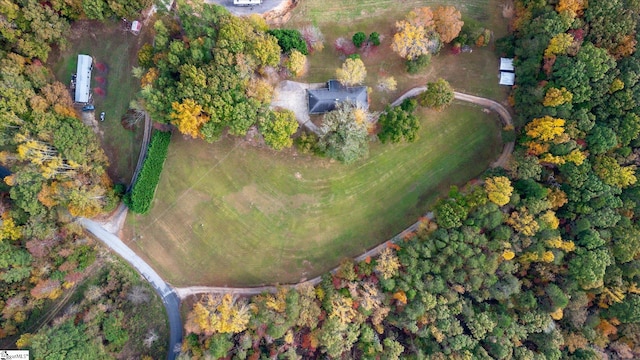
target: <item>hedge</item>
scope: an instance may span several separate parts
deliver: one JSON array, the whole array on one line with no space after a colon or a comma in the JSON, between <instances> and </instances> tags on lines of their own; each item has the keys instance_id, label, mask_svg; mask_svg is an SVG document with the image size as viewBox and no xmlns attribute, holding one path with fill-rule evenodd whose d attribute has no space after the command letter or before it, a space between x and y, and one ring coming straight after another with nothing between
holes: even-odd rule
<instances>
[{"instance_id":1,"label":"hedge","mask_svg":"<svg viewBox=\"0 0 640 360\"><path fill-rule=\"evenodd\" d=\"M299 31L294 29L274 29L267 32L274 36L278 40L278 44L281 48L283 53L290 54L293 49L297 50L304 55L308 55L307 43L306 42Z\"/></svg>"},{"instance_id":2,"label":"hedge","mask_svg":"<svg viewBox=\"0 0 640 360\"><path fill-rule=\"evenodd\" d=\"M156 131L152 136L145 159L137 179L130 192L124 197L124 201L131 211L141 214L147 213L151 207L157 185L159 181L165 159L166 159L171 136L172 133Z\"/></svg>"}]
</instances>

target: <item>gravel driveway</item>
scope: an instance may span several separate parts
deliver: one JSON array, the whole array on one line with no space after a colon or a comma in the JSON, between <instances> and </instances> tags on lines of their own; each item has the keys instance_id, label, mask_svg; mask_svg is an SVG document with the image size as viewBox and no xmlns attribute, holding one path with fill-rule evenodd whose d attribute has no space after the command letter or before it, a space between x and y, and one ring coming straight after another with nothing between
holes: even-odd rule
<instances>
[{"instance_id":1,"label":"gravel driveway","mask_svg":"<svg viewBox=\"0 0 640 360\"><path fill-rule=\"evenodd\" d=\"M311 121L308 113L307 98L306 90L310 88L322 87L325 84L309 84L285 80L279 83L276 89L274 99L271 104L272 107L279 107L293 111L300 125L305 127L310 131L318 135L320 134L319 128Z\"/></svg>"}]
</instances>

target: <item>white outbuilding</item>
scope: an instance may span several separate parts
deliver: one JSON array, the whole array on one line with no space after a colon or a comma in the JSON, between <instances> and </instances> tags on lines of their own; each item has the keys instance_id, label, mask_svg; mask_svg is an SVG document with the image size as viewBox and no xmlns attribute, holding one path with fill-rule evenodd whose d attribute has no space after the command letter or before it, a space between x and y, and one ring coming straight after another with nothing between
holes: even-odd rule
<instances>
[{"instance_id":1,"label":"white outbuilding","mask_svg":"<svg viewBox=\"0 0 640 360\"><path fill-rule=\"evenodd\" d=\"M76 77L75 88L75 103L88 103L90 99L90 87L92 68L93 66L92 61L92 57L88 55L80 54L78 56Z\"/></svg>"},{"instance_id":2,"label":"white outbuilding","mask_svg":"<svg viewBox=\"0 0 640 360\"><path fill-rule=\"evenodd\" d=\"M503 72L500 72L500 77L499 84L502 85L506 85L511 86L515 84L515 74L512 72L501 71Z\"/></svg>"},{"instance_id":3,"label":"white outbuilding","mask_svg":"<svg viewBox=\"0 0 640 360\"><path fill-rule=\"evenodd\" d=\"M500 71L505 71L514 72L513 59L514 58L500 58Z\"/></svg>"}]
</instances>

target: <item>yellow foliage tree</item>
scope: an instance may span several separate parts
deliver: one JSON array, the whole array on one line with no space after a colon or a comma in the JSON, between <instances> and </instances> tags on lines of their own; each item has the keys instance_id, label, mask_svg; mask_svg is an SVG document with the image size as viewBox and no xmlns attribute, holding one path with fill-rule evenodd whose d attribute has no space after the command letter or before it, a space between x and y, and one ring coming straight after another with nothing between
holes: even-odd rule
<instances>
[{"instance_id":1,"label":"yellow foliage tree","mask_svg":"<svg viewBox=\"0 0 640 360\"><path fill-rule=\"evenodd\" d=\"M384 77L379 80L378 84L378 88L383 91L395 91L397 87L397 83L394 77Z\"/></svg>"},{"instance_id":2,"label":"yellow foliage tree","mask_svg":"<svg viewBox=\"0 0 640 360\"><path fill-rule=\"evenodd\" d=\"M221 297L214 297L210 295L195 304L187 316L187 320L185 324L185 329L189 332L210 336L215 333L238 333L244 331L248 324L250 318L249 309L245 304L237 303L232 294L226 294Z\"/></svg>"},{"instance_id":3,"label":"yellow foliage tree","mask_svg":"<svg viewBox=\"0 0 640 360\"><path fill-rule=\"evenodd\" d=\"M440 6L433 12L433 16L435 25L435 29L444 43L448 43L458 36L464 24L460 11L453 6Z\"/></svg>"},{"instance_id":4,"label":"yellow foliage tree","mask_svg":"<svg viewBox=\"0 0 640 360\"><path fill-rule=\"evenodd\" d=\"M496 176L498 177L486 178L484 186L485 190L490 201L491 201L500 206L506 205L510 200L513 190L510 180L506 177L502 176Z\"/></svg>"},{"instance_id":5,"label":"yellow foliage tree","mask_svg":"<svg viewBox=\"0 0 640 360\"><path fill-rule=\"evenodd\" d=\"M193 138L200 138L203 136L200 132L201 127L209 120L208 116L202 112L203 108L192 99L184 99L181 103L175 102L172 103L173 112L170 114L171 122L178 127L178 129L181 133L189 136Z\"/></svg>"},{"instance_id":6,"label":"yellow foliage tree","mask_svg":"<svg viewBox=\"0 0 640 360\"><path fill-rule=\"evenodd\" d=\"M584 161L586 158L586 154L581 151L577 149L574 149L568 154L564 156L564 160L570 162L572 162L577 165L581 165Z\"/></svg>"},{"instance_id":7,"label":"yellow foliage tree","mask_svg":"<svg viewBox=\"0 0 640 360\"><path fill-rule=\"evenodd\" d=\"M543 141L548 141L552 140L557 136L563 133L564 131L565 120L557 118L553 118L549 116L545 116L541 118L536 118L530 122L526 126L526 134L531 137Z\"/></svg>"},{"instance_id":8,"label":"yellow foliage tree","mask_svg":"<svg viewBox=\"0 0 640 360\"><path fill-rule=\"evenodd\" d=\"M565 54L570 45L573 43L574 39L573 35L565 33L560 33L555 36L551 39L549 45L545 50L544 57L550 57L556 55Z\"/></svg>"},{"instance_id":9,"label":"yellow foliage tree","mask_svg":"<svg viewBox=\"0 0 640 360\"><path fill-rule=\"evenodd\" d=\"M560 236L557 236L552 238L545 241L545 243L548 247L560 249L566 252L570 252L575 250L575 244L571 241L563 241Z\"/></svg>"},{"instance_id":10,"label":"yellow foliage tree","mask_svg":"<svg viewBox=\"0 0 640 360\"><path fill-rule=\"evenodd\" d=\"M267 81L263 79L253 79L249 81L247 86L246 93L248 97L253 98L257 100L263 104L270 104L273 97L274 89L272 85Z\"/></svg>"},{"instance_id":11,"label":"yellow foliage tree","mask_svg":"<svg viewBox=\"0 0 640 360\"><path fill-rule=\"evenodd\" d=\"M338 293L334 293L331 299L332 310L329 316L336 318L343 324L347 324L352 322L357 315L357 311L353 307L353 299L343 296Z\"/></svg>"},{"instance_id":12,"label":"yellow foliage tree","mask_svg":"<svg viewBox=\"0 0 640 360\"><path fill-rule=\"evenodd\" d=\"M432 40L427 37L425 28L421 26L417 26L405 20L396 22L396 27L397 31L394 35L391 45L392 50L398 54L399 56L408 60L413 60L422 55L428 54L430 46L432 45Z\"/></svg>"},{"instance_id":13,"label":"yellow foliage tree","mask_svg":"<svg viewBox=\"0 0 640 360\"><path fill-rule=\"evenodd\" d=\"M571 102L573 98L573 94L564 87L559 89L554 87L547 89L545 97L543 101L543 105L549 107L556 107L566 103Z\"/></svg>"},{"instance_id":14,"label":"yellow foliage tree","mask_svg":"<svg viewBox=\"0 0 640 360\"><path fill-rule=\"evenodd\" d=\"M366 77L367 73L365 66L361 59L355 58L357 59L347 58L341 68L336 69L336 79L346 86L351 86L359 84L363 82Z\"/></svg>"},{"instance_id":15,"label":"yellow foliage tree","mask_svg":"<svg viewBox=\"0 0 640 360\"><path fill-rule=\"evenodd\" d=\"M558 228L559 224L559 220L555 214L555 212L551 210L549 210L546 212L539 218L540 222L544 223L545 224L547 229L551 229L554 230Z\"/></svg>"},{"instance_id":16,"label":"yellow foliage tree","mask_svg":"<svg viewBox=\"0 0 640 360\"><path fill-rule=\"evenodd\" d=\"M294 77L299 77L303 75L305 71L307 62L307 57L299 51L294 49L291 52L288 58L285 62L285 65L290 72L291 72Z\"/></svg>"},{"instance_id":17,"label":"yellow foliage tree","mask_svg":"<svg viewBox=\"0 0 640 360\"><path fill-rule=\"evenodd\" d=\"M526 236L534 236L539 229L539 225L532 215L531 215L524 209L519 212L517 211L512 212L510 216L506 222L513 227L513 229L522 234Z\"/></svg>"},{"instance_id":18,"label":"yellow foliage tree","mask_svg":"<svg viewBox=\"0 0 640 360\"><path fill-rule=\"evenodd\" d=\"M557 188L552 188L550 192L548 193L547 198L550 201L552 210L553 209L557 209L561 207L567 203L568 201L566 193L565 193L561 190Z\"/></svg>"},{"instance_id":19,"label":"yellow foliage tree","mask_svg":"<svg viewBox=\"0 0 640 360\"><path fill-rule=\"evenodd\" d=\"M515 257L515 253L511 250L504 250L502 256L504 260L511 260Z\"/></svg>"},{"instance_id":20,"label":"yellow foliage tree","mask_svg":"<svg viewBox=\"0 0 640 360\"><path fill-rule=\"evenodd\" d=\"M556 11L560 13L567 12L573 19L577 16L582 16L584 11L587 7L588 0L559 0L556 6Z\"/></svg>"},{"instance_id":21,"label":"yellow foliage tree","mask_svg":"<svg viewBox=\"0 0 640 360\"><path fill-rule=\"evenodd\" d=\"M400 266L400 262L398 258L395 254L391 248L386 248L381 252L377 262L376 269L381 275L383 279L388 279L392 277L397 273Z\"/></svg>"},{"instance_id":22,"label":"yellow foliage tree","mask_svg":"<svg viewBox=\"0 0 640 360\"><path fill-rule=\"evenodd\" d=\"M9 212L2 213L0 224L0 240L19 240L22 234L20 227L16 225L14 219L10 216Z\"/></svg>"}]
</instances>

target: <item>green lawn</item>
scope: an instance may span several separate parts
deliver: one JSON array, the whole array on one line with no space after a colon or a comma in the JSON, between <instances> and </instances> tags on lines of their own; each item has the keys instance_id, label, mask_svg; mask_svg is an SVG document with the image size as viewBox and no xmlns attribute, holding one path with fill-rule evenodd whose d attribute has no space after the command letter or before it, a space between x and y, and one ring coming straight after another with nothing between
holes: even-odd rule
<instances>
[{"instance_id":1,"label":"green lawn","mask_svg":"<svg viewBox=\"0 0 640 360\"><path fill-rule=\"evenodd\" d=\"M325 49L309 56L309 69L306 76L300 80L310 82L322 82L335 77L335 69L341 66L344 57L335 50L334 43L337 38L342 37L349 39L357 31L362 31L368 34L375 31L381 34L382 40L380 47L372 47L373 51L359 51L368 73L365 85L372 87L371 101L373 110L382 110L387 104L412 87L422 86L428 81L433 81L440 77L446 78L456 90L499 100L506 97L506 88L498 86L498 60L491 45L484 48L474 48L473 52L456 55L451 55L449 47L444 47L439 55L433 57L431 66L420 74L408 76L405 69L405 62L390 49L391 40L395 31L395 22L402 19L411 9L424 6L453 5L460 9L464 20L472 21L492 30L495 38L505 36L507 29L507 20L502 17L501 0L447 0L441 1L407 0L400 1L390 0L335 0L315 1L307 0L301 2L294 10L291 19L282 27L299 29L306 25L311 24L318 26L325 36ZM398 83L397 91L390 93L382 93L375 88L379 78L384 76L393 76Z\"/></svg>"},{"instance_id":2,"label":"green lawn","mask_svg":"<svg viewBox=\"0 0 640 360\"><path fill-rule=\"evenodd\" d=\"M68 84L71 74L76 71L77 54L85 54L93 56L95 61L106 64L108 69L106 73L101 73L94 67L91 88L102 87L107 91L105 96L94 94L94 101L96 118L103 110L106 114L105 121L99 123L102 145L110 161L109 174L114 181L128 184L137 161L142 133L141 128L135 133L125 129L121 126L120 119L127 110L131 101L139 89L139 81L131 75L131 70L137 60L137 50L145 38L145 34L137 36L122 30L119 23L79 21L74 25L68 37L69 44L65 50L51 59L53 71L59 81ZM98 76L106 79L105 85L101 85L95 80Z\"/></svg>"},{"instance_id":3,"label":"green lawn","mask_svg":"<svg viewBox=\"0 0 640 360\"><path fill-rule=\"evenodd\" d=\"M479 107L457 104L442 113L424 110L419 140L411 144L385 145L373 144L371 154L367 160L348 166L320 158L296 154L292 151L279 153L252 147L238 140L224 139L212 145L174 135L152 212L146 216L129 216L127 228L131 246L157 269L165 279L175 285L203 284L236 286L291 282L315 276L333 267L344 257L353 256L399 232L427 210L430 203L450 185L463 183L485 170L502 148L498 137L500 127L497 116L484 114Z\"/></svg>"}]
</instances>

